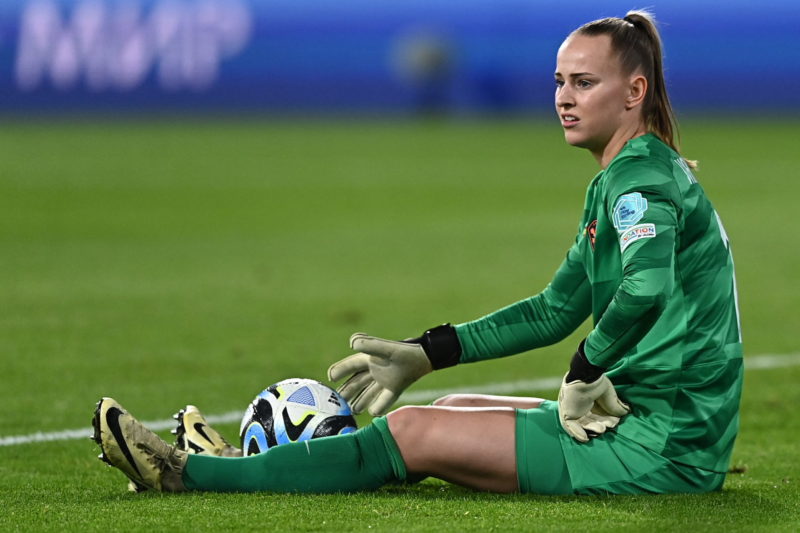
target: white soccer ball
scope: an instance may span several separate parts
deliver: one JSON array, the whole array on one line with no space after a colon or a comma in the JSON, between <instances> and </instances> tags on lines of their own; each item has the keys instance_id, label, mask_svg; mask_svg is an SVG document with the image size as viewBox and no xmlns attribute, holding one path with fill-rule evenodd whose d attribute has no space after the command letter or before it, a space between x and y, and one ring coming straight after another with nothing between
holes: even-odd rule
<instances>
[{"instance_id":1,"label":"white soccer ball","mask_svg":"<svg viewBox=\"0 0 800 533\"><path fill-rule=\"evenodd\" d=\"M356 421L348 404L335 390L315 380L298 378L290 378L272 385L260 393L247 408L240 426L240 434L242 449L244 456L257 454L277 445L320 437L349 433L357 429Z\"/></svg>"}]
</instances>

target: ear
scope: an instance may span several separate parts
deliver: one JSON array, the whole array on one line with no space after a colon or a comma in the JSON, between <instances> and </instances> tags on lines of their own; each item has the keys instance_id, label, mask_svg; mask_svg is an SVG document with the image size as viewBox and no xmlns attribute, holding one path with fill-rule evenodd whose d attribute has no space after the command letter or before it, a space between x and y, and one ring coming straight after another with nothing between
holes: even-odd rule
<instances>
[{"instance_id":1,"label":"ear","mask_svg":"<svg viewBox=\"0 0 800 533\"><path fill-rule=\"evenodd\" d=\"M626 109L630 110L642 104L647 93L648 85L647 79L642 75L636 75L631 78L626 99Z\"/></svg>"}]
</instances>

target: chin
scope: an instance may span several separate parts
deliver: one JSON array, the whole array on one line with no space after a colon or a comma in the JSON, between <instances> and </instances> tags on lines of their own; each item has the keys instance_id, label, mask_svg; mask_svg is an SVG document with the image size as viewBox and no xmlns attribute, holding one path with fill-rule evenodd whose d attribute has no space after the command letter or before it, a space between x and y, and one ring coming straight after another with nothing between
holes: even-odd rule
<instances>
[{"instance_id":1,"label":"chin","mask_svg":"<svg viewBox=\"0 0 800 533\"><path fill-rule=\"evenodd\" d=\"M569 145L580 148L586 148L588 145L588 140L584 136L577 132L568 130L565 130L564 133L565 140Z\"/></svg>"}]
</instances>

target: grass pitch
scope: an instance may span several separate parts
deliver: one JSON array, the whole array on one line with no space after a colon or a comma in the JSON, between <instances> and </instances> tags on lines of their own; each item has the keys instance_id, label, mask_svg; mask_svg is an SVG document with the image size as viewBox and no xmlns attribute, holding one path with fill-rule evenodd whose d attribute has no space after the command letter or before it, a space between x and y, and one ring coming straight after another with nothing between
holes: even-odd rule
<instances>
[{"instance_id":1,"label":"grass pitch","mask_svg":"<svg viewBox=\"0 0 800 533\"><path fill-rule=\"evenodd\" d=\"M210 414L242 409L264 386L290 376L324 379L326 366L347 353L347 336L358 330L398 339L444 321L463 322L535 293L547 283L574 236L587 182L598 170L589 154L566 146L552 119L522 121L431 123L399 122L152 121L4 124L0 136L0 439L88 427L94 403L103 395L113 396L142 420L163 420L188 402ZM700 160L699 178L719 210L732 240L738 275L746 355L780 354L788 366L747 370L741 429L734 456L735 469L721 493L689 496L581 497L501 496L476 493L433 480L411 487L388 487L374 493L346 495L127 494L124 475L96 461L97 448L89 439L0 445L0 530L380 530L658 530L795 531L800 519L796 410L800 397L796 326L800 309L798 235L791 214L800 191L797 180L796 123L697 122L684 123L684 154ZM561 375L587 325L561 344L517 357L455 368L426 377L411 390L471 386ZM554 389L518 392L554 398ZM238 428L233 422L219 428L233 439Z\"/></svg>"}]
</instances>

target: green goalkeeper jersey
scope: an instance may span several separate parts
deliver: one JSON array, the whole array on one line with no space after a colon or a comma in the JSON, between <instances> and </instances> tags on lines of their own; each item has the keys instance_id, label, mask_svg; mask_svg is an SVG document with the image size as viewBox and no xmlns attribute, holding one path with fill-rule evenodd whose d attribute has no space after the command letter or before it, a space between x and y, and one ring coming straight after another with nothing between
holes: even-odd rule
<instances>
[{"instance_id":1,"label":"green goalkeeper jersey","mask_svg":"<svg viewBox=\"0 0 800 533\"><path fill-rule=\"evenodd\" d=\"M620 397L631 405L633 411L619 426L616 434L676 463L722 473L726 472L737 430L743 366L734 271L728 239L716 212L683 158L652 133L630 140L612 162L590 182L577 237L551 283L540 293L476 320L455 326L462 348L461 362L470 362L519 353L564 339L592 314L594 325L585 342L586 357L593 363L605 368ZM585 453L579 446L564 445L567 462Z\"/></svg>"}]
</instances>

